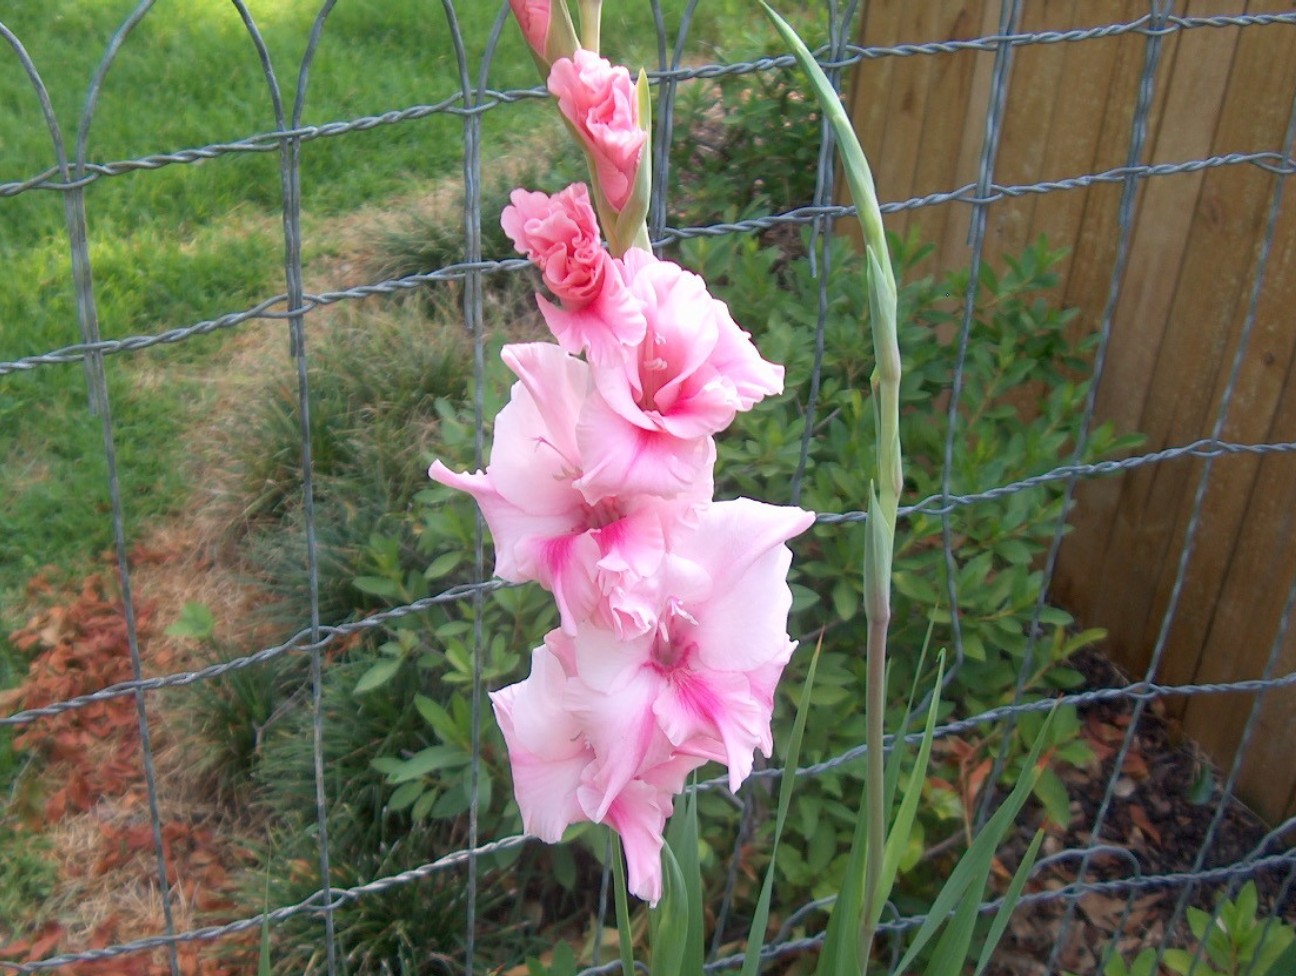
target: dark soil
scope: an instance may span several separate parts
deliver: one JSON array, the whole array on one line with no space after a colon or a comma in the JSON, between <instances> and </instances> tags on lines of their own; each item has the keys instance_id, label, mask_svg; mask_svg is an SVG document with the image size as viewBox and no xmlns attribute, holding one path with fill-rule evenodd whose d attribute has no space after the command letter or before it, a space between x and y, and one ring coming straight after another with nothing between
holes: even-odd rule
<instances>
[{"instance_id":1,"label":"dark soil","mask_svg":"<svg viewBox=\"0 0 1296 976\"><path fill-rule=\"evenodd\" d=\"M1145 705L1120 770L1115 765L1137 705L1131 698L1096 702L1079 710L1087 738L1100 760L1088 769L1069 768L1061 773L1071 797L1072 819L1065 830L1056 829L1045 841L1044 854L1090 847L1096 817L1113 776L1116 786L1097 841L1114 852L1092 857L1084 882L1123 882L1119 887L1087 892L1075 900L1076 910L1068 912L1071 899L1060 898L1019 907L1001 948L993 976L1043 976L1054 947L1060 943L1060 970L1084 976L1099 976L1104 955L1113 943L1127 961L1142 947L1159 945L1170 928L1169 945L1190 945L1191 934L1176 905L1180 900L1209 911L1221 895L1232 897L1248 877L1257 884L1262 914L1279 914L1296 923L1296 894L1290 863L1235 876L1231 890L1228 880L1188 885L1182 878L1149 885L1147 879L1235 865L1283 852L1281 837L1261 847L1269 828L1236 798L1226 797L1218 787L1223 777L1191 742L1179 740L1160 700ZM1087 689L1121 687L1129 683L1111 663L1095 651L1084 651L1069 663L1087 677ZM1078 881L1079 856L1037 870L1036 891L1059 890ZM1024 833L1015 846L1024 849L1030 837Z\"/></svg>"}]
</instances>

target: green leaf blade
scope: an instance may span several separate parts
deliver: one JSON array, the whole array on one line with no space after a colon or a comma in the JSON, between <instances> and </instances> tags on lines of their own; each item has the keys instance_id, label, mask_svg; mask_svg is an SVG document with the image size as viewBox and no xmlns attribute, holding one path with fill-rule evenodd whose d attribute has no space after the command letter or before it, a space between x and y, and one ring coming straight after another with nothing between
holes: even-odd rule
<instances>
[{"instance_id":1,"label":"green leaf blade","mask_svg":"<svg viewBox=\"0 0 1296 976\"><path fill-rule=\"evenodd\" d=\"M758 976L760 965L760 953L768 923L776 867L775 860L792 798L805 726L809 710L822 643L816 646L808 668L786 752L769 863L749 931L746 951L740 976Z\"/></svg>"}]
</instances>

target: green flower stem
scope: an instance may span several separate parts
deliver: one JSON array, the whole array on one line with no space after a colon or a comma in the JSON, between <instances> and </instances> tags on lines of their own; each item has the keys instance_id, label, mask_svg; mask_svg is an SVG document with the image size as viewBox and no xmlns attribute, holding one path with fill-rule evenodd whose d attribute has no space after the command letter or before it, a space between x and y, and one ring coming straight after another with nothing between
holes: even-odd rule
<instances>
[{"instance_id":1,"label":"green flower stem","mask_svg":"<svg viewBox=\"0 0 1296 976\"><path fill-rule=\"evenodd\" d=\"M878 908L879 892L886 842L884 759L881 746L884 738L886 646L889 615L880 620L869 618L866 651L867 676L866 703L866 793L868 838L865 862L865 883L860 934L862 966L866 967L876 932L876 923L881 914Z\"/></svg>"},{"instance_id":2,"label":"green flower stem","mask_svg":"<svg viewBox=\"0 0 1296 976\"><path fill-rule=\"evenodd\" d=\"M618 927L619 945L623 976L635 976L635 969L629 911L626 874L621 844L616 832L608 828L611 839L611 854L614 876L615 901Z\"/></svg>"},{"instance_id":3,"label":"green flower stem","mask_svg":"<svg viewBox=\"0 0 1296 976\"><path fill-rule=\"evenodd\" d=\"M883 755L886 645L891 613L890 590L898 499L904 483L899 432L899 391L901 364L897 338L897 289L871 170L837 92L795 31L762 0L764 9L808 76L823 112L834 128L847 182L858 213L869 269L868 282L869 316L876 363L871 379L876 426L877 481L871 486L863 568L864 608L868 623L866 711L866 789L867 845L865 855L863 908L860 926L861 966L866 968L875 932L878 907L887 894L879 890L885 847L886 821Z\"/></svg>"},{"instance_id":4,"label":"green flower stem","mask_svg":"<svg viewBox=\"0 0 1296 976\"><path fill-rule=\"evenodd\" d=\"M600 29L602 0L580 0L582 46L586 49L598 54L600 50Z\"/></svg>"}]
</instances>

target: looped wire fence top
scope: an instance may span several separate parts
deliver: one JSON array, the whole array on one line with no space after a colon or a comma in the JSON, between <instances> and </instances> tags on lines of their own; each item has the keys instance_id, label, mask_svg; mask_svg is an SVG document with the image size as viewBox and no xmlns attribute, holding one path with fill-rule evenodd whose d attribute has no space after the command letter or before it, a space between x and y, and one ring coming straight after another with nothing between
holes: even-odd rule
<instances>
[{"instance_id":1,"label":"looped wire fence top","mask_svg":"<svg viewBox=\"0 0 1296 976\"><path fill-rule=\"evenodd\" d=\"M465 872L469 907L478 902L477 858L525 844L526 837L476 837L477 790L473 790L468 844L416 868L344 888L324 885L311 898L217 926L179 931L172 918L168 862L146 703L150 697L294 653L309 657L319 878L333 878L328 842L321 691L326 649L447 601L476 600L508 585L486 579L480 530L475 558L479 582L334 627L321 623L310 437L311 377L307 369L311 314L327 306L451 282L459 282L465 322L474 338L478 451L481 447L484 376L483 277L516 273L528 262L481 251L482 119L496 111L547 111L542 87L499 89L489 84L501 33L513 30L503 3L485 36L465 36L454 2L425 5L456 87L437 101L308 125L311 75L329 71L316 54L348 0L322 4L298 62L274 61L249 4L233 0L275 114L275 128L184 149L162 147L133 159L93 162L90 137L102 87L133 32L153 14L154 0L143 0L130 12L104 51L71 137L61 128L38 61L0 15L0 33L27 79L48 131L53 164L36 172L2 175L0 208L21 197L62 196L80 341L0 361L0 395L11 377L46 375L45 368L82 363L90 405L100 418L114 545L133 671L131 679L76 697L0 716L0 728L18 727L123 696L136 702L157 881L165 911L165 929L150 938L23 963L0 958L0 971L30 973L165 948L173 974L181 971L176 947L248 932L295 916L319 915L325 972L343 972L333 917L355 902L447 872ZM984 4L968 20L982 32L958 39L913 37L901 43L874 44L869 32L882 16L867 10L861 36L853 1L808 6L821 62L842 80L870 66L981 54L978 98L966 107L970 150L959 181L892 192L878 169L884 212L901 217L958 210L967 230L961 245L973 268L953 339L959 357L949 395L943 491L901 507L902 516L939 520L950 570L955 570L951 520L961 510L1050 485L1065 485L1065 504L1046 558L1033 624L1037 626L1056 573L1067 573L1063 536L1082 481L1152 469L1178 480L1194 474L1167 599L1150 637L1145 674L1126 687L1067 694L1066 704L1131 701L1133 713L1115 768L1131 749L1140 714L1154 700L1208 700L1223 693L1249 696L1245 725L1224 789L1233 792L1268 694L1296 684L1289 648L1296 573L1266 580L1284 595L1261 673L1198 681L1162 679L1161 666L1188 577L1216 466L1296 453L1296 434L1276 420L1266 437L1233 436L1229 412L1245 391L1243 375L1273 255L1293 250L1286 177L1296 172L1296 87L1281 108L1287 126L1262 145L1241 145L1154 162L1149 123L1164 107L1165 46L1183 37L1288 37L1296 26L1296 11L1187 15L1173 5L1154 3L1124 20L1053 30L1020 3ZM143 677L130 552L137 537L128 526L119 484L118 438L105 376L105 357L182 343L195 337L279 321L289 323L302 430L305 541L311 596L294 637L208 667ZM1098 339L1094 376L1070 463L964 492L952 488L961 386L980 265L997 232L995 205L1109 191L1121 195L1115 218L1101 225L1111 267L1092 274ZM1131 289L1131 263L1139 261L1139 195L1174 180L1232 170L1256 171L1268 181L1248 264L1249 283L1209 429L1153 444L1146 452L1091 463L1084 460L1085 445L1099 419L1105 371L1125 368L1106 359ZM283 255L283 291L206 319L105 339L100 332L88 221L99 184L111 180L150 181L159 170L264 153L279 154ZM302 146L386 127L408 126L416 138L421 121L452 116L463 126L464 260L422 272L312 294L304 286ZM1041 178L1019 179L1004 136L1012 122L1015 72L1024 59L1054 48L1085 53L1120 38L1138 44L1138 66L1120 109L1125 159L1118 165L1086 165L1078 154ZM1086 847L1057 851L1039 866L1075 862L1077 880L1061 888L1029 894L1024 903L1063 902L1068 922L1086 894L1131 898L1147 888L1182 891L1174 928L1192 890L1204 883L1238 884L1264 870L1282 877L1280 902L1296 877L1296 819L1281 819L1261 845L1229 865L1205 866L1220 819L1215 818L1193 871L1149 875L1128 851L1103 843L1102 832L1118 778L1112 777ZM655 244L755 233L781 226L811 225L818 233L813 252L829 272L828 228L854 211L836 196L830 141L819 152L819 189L813 204L706 226L669 227L670 178L654 182ZM670 119L680 88L707 79L791 71L790 56L687 65L695 1L668 31L660 2L652 0L660 57L648 72L659 96L656 117ZM1013 702L942 724L937 734L947 738L1040 711L1047 703L1021 701L1025 668ZM819 513L819 523L844 527L864 519L862 498L841 498L839 510ZM768 960L794 955L818 944L783 932L764 949ZM796 772L809 778L858 760L857 747ZM472 727L476 745L483 717L480 655L474 683ZM1125 858L1119 877L1090 878L1092 861ZM477 922L471 906L462 966L472 973ZM922 923L917 915L885 921L883 931L901 932ZM741 959L714 954L708 970L736 969ZM957 611L953 618L953 653L963 656ZM285 102L286 78L296 78L293 103ZM949 604L960 606L951 571ZM757 781L781 775L772 769L755 773ZM820 303L819 343L828 312ZM724 790L715 779L698 788ZM1048 972L1060 972L1056 952Z\"/></svg>"}]
</instances>

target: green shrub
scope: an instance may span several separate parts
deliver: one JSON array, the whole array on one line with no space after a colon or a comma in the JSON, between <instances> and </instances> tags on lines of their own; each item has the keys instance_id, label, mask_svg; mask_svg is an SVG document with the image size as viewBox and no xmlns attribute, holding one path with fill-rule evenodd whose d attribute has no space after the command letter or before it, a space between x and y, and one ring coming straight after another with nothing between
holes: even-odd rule
<instances>
[{"instance_id":1,"label":"green shrub","mask_svg":"<svg viewBox=\"0 0 1296 976\"><path fill-rule=\"evenodd\" d=\"M329 665L323 692L327 819L333 886L348 887L421 865L450 850L459 838L440 837L388 803L381 778L370 767L372 757L421 747L424 738L414 705L415 685L410 681L395 682L387 694L359 698L352 693L364 664L338 662ZM255 808L264 815L269 831L261 856L263 868L246 876L247 903L292 904L308 896L320 887L309 677L303 660L290 672L296 680L294 706L269 728L255 772ZM448 874L401 886L389 896L361 900L335 913L339 951L348 961L347 971L360 974L397 971L432 976L455 971L444 964L461 950L465 922L460 876ZM275 931L273 961L280 972L306 973L323 972L322 924L318 918L299 919Z\"/></svg>"},{"instance_id":2,"label":"green shrub","mask_svg":"<svg viewBox=\"0 0 1296 976\"><path fill-rule=\"evenodd\" d=\"M410 602L446 585L471 579L476 518L471 500L432 485L425 476L431 450L461 466L471 466L475 441L467 396L470 348L452 323L429 322L417 306L407 306L330 334L313 349L311 417L319 594L322 621L335 624L380 608ZM465 845L470 728L466 689L471 683L472 603L432 608L354 643L324 669L325 737L330 845L335 885L346 886L405 870ZM261 867L244 879L247 908L263 904L267 876L273 905L300 900L318 887L309 678L304 657L293 655L226 675L202 689L196 708L221 786L269 827ZM261 578L271 601L263 610L284 634L299 629L310 590L306 567L295 381L281 380L232 431L238 504L229 506L231 537L242 563ZM462 873L449 872L350 906L337 914L339 939L351 973L443 973L461 948L464 920ZM526 625L548 619L547 595L531 589L495 593L484 600L489 682L516 671L526 650ZM517 831L520 825L503 769L504 748L488 715L483 722L485 757L480 776L483 840ZM275 937L274 964L282 972L315 972L322 960L319 922L293 922ZM478 911L491 916L500 943L483 938L482 953L527 945L526 927L514 902L493 907L499 886L483 879ZM541 852L516 861L517 853L482 862L484 869L510 864L511 877L523 876ZM496 389L486 410L493 415L505 391ZM238 790L239 777L251 774L251 790ZM435 766L408 776L431 758Z\"/></svg>"},{"instance_id":3,"label":"green shrub","mask_svg":"<svg viewBox=\"0 0 1296 976\"><path fill-rule=\"evenodd\" d=\"M682 190L671 203L678 208L671 222L688 226L698 226L741 215L762 214L809 205L814 198L820 141L820 113L815 102L795 87L795 77L781 72L755 72L681 84L675 108L675 129L682 134L671 142L671 182ZM762 46L759 35L737 37L735 45L747 59L752 53L785 54L774 42Z\"/></svg>"}]
</instances>

